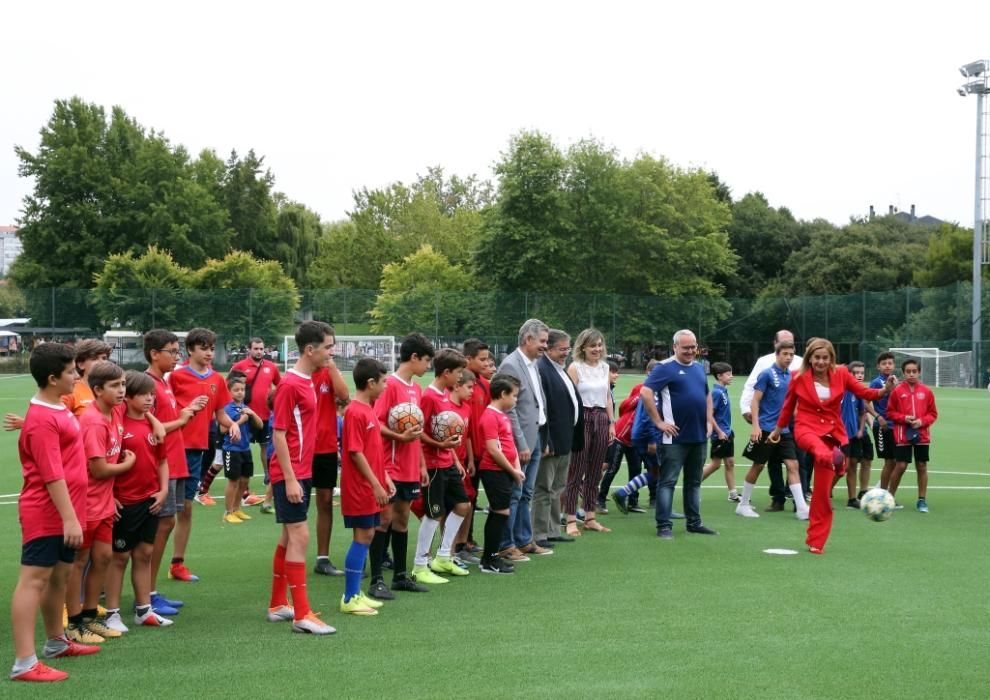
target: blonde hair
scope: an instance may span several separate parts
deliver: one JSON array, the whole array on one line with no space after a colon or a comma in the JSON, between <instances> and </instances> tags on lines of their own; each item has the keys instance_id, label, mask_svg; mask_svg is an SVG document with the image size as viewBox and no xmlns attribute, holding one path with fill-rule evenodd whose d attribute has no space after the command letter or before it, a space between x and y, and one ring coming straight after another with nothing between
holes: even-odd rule
<instances>
[{"instance_id":1,"label":"blonde hair","mask_svg":"<svg viewBox=\"0 0 990 700\"><path fill-rule=\"evenodd\" d=\"M573 360L584 362L586 361L586 348L601 341L603 345L602 359L604 360L606 352L605 353L604 337L602 333L596 329L592 328L588 328L580 332L574 342L572 353Z\"/></svg>"},{"instance_id":2,"label":"blonde hair","mask_svg":"<svg viewBox=\"0 0 990 700\"><path fill-rule=\"evenodd\" d=\"M811 368L811 358L816 351L822 350L826 350L829 356L829 373L836 368L836 354L833 345L829 340L822 338L811 338L807 344L805 350L802 367L798 375L803 374Z\"/></svg>"}]
</instances>

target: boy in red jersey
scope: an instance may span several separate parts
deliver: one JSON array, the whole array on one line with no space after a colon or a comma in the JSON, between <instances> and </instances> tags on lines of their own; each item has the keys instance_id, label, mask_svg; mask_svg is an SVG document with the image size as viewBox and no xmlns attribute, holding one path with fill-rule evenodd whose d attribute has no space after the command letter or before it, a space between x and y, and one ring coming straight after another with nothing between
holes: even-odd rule
<instances>
[{"instance_id":1,"label":"boy in red jersey","mask_svg":"<svg viewBox=\"0 0 990 700\"><path fill-rule=\"evenodd\" d=\"M469 572L452 561L451 554L455 537L471 506L463 485L464 468L454 452L461 442L461 435L454 435L442 440L433 434L433 425L435 417L445 412L454 412L454 406L449 397L449 391L456 386L462 369L467 365L464 356L457 350L445 348L438 351L433 360L435 378L424 392L420 404L424 418L424 429L421 438L428 479L424 495L425 512L418 533L413 572L417 582L443 584L448 580L435 574L444 573L455 576L466 576ZM446 514L440 549L431 563L429 556L433 538Z\"/></svg>"},{"instance_id":2,"label":"boy in red jersey","mask_svg":"<svg viewBox=\"0 0 990 700\"><path fill-rule=\"evenodd\" d=\"M514 573L514 565L500 558L498 554L509 514L513 482L520 485L525 478L520 465L513 435L511 421L505 413L515 407L521 383L514 377L506 374L497 374L492 377L490 385L491 401L482 418L482 436L485 441L485 451L478 467L489 503L489 512L485 527L484 553L481 564L481 573L508 574Z\"/></svg>"},{"instance_id":3,"label":"boy in red jersey","mask_svg":"<svg viewBox=\"0 0 990 700\"><path fill-rule=\"evenodd\" d=\"M265 346L263 338L255 337L249 341L248 356L231 367L231 372L239 372L245 375L246 389L246 404L262 421L263 425L262 429L251 429L251 441L259 445L263 472L268 475L268 444L271 438L268 428L268 421L270 414L268 403L269 397L282 379L277 364L271 360L265 358ZM254 505L259 502L248 492L244 505ZM264 502L271 503L271 487L267 484Z\"/></svg>"},{"instance_id":4,"label":"boy in red jersey","mask_svg":"<svg viewBox=\"0 0 990 700\"><path fill-rule=\"evenodd\" d=\"M168 540L176 524L176 514L183 512L185 505L185 481L189 473L186 460L182 429L207 403L207 396L198 396L187 406L180 408L170 387L165 378L175 367L181 354L178 337L168 330L154 329L145 334L143 339L144 355L149 364L146 372L155 382L155 397L151 413L161 422L166 433L164 442L166 458L169 469L169 493L162 507L158 512L159 523L151 563L151 600L153 609L160 615L173 615L184 605L182 601L163 597L157 592L157 582L161 563Z\"/></svg>"},{"instance_id":5,"label":"boy in red jersey","mask_svg":"<svg viewBox=\"0 0 990 700\"><path fill-rule=\"evenodd\" d=\"M294 367L286 373L276 392L274 406L273 437L274 453L269 464L276 520L283 527L273 560L273 580L268 619L273 622L293 620L292 631L321 635L333 634L336 630L322 621L309 607L306 589L306 552L309 540L307 514L312 486L312 464L318 427L317 400L311 375L330 360L334 341L333 330L327 323L307 320L301 324L294 335L300 355ZM291 591L292 603L291 607L287 596Z\"/></svg>"},{"instance_id":6,"label":"boy in red jersey","mask_svg":"<svg viewBox=\"0 0 990 700\"><path fill-rule=\"evenodd\" d=\"M353 378L357 392L355 398L346 408L343 435L343 465L341 473L341 509L346 527L353 529L353 540L345 560L345 591L340 604L340 612L368 616L376 614L382 603L364 596L360 589L365 561L383 509L387 508L396 488L385 471L383 442L379 420L372 406L384 390L387 370L379 361L372 358L362 358L354 365Z\"/></svg>"},{"instance_id":7,"label":"boy in red jersey","mask_svg":"<svg viewBox=\"0 0 990 700\"><path fill-rule=\"evenodd\" d=\"M11 625L14 641L15 662L10 673L11 680L41 682L64 681L69 674L48 667L36 658L34 637L36 616L40 607L47 638L43 653L48 658L89 654L99 651L99 647L78 644L65 637L61 616L68 574L77 550L82 544L85 521L88 479L81 432L76 421L60 400L62 395L71 394L77 378L72 348L58 343L45 343L33 350L29 361L30 371L39 389L26 414L18 446L24 481L18 502L18 514L22 532L21 568L11 603Z\"/></svg>"},{"instance_id":8,"label":"boy in red jersey","mask_svg":"<svg viewBox=\"0 0 990 700\"><path fill-rule=\"evenodd\" d=\"M895 468L890 478L888 491L895 496L901 479L913 455L917 476L918 497L916 508L921 513L929 513L926 497L928 480L927 464L929 460L930 436L930 426L939 418L934 397L930 388L920 381L921 369L918 360L908 359L902 363L903 381L893 389L887 403L887 418L893 427Z\"/></svg>"},{"instance_id":9,"label":"boy in red jersey","mask_svg":"<svg viewBox=\"0 0 990 700\"><path fill-rule=\"evenodd\" d=\"M467 548L468 538L473 521L474 503L477 497L477 491L474 482L477 473L471 436L473 428L472 419L473 408L470 402L477 382L475 375L471 370L465 368L460 371L456 386L449 392L452 409L461 419L463 423L462 439L454 451L458 463L462 465L465 472L462 480L469 503L468 512L457 533L454 542L454 559L462 565L480 564L480 558L476 556Z\"/></svg>"},{"instance_id":10,"label":"boy in red jersey","mask_svg":"<svg viewBox=\"0 0 990 700\"><path fill-rule=\"evenodd\" d=\"M462 351L467 361L467 367L475 376L474 388L469 402L471 406L471 420L469 426L474 463L477 467L484 452L484 444L480 431L480 420L490 400L489 380L492 375L490 364L492 359L489 346L479 339L472 338L465 341L462 347ZM471 498L472 510L477 510L477 494L481 476L476 470L472 480L475 495ZM473 517L469 526L467 548L472 552L480 551L473 536Z\"/></svg>"},{"instance_id":11,"label":"boy in red jersey","mask_svg":"<svg viewBox=\"0 0 990 700\"><path fill-rule=\"evenodd\" d=\"M203 410L198 411L182 428L189 477L185 480L184 509L178 513L173 554L169 574L170 578L190 582L198 581L198 577L189 570L184 561L192 526L192 502L197 493L204 464L204 457L210 450L210 421L215 418L219 425L226 427L231 438L235 442L240 440L240 427L233 423L223 409L231 400L224 378L212 369L216 340L216 334L206 328L195 328L189 331L185 342L188 355L188 364L179 366L168 376L168 383L179 406L184 408L197 405L205 395L206 401Z\"/></svg>"},{"instance_id":12,"label":"boy in red jersey","mask_svg":"<svg viewBox=\"0 0 990 700\"><path fill-rule=\"evenodd\" d=\"M124 449L134 457L134 467L116 478L114 484L114 496L120 505L119 516L113 527L113 558L110 573L107 577L107 608L119 611L123 577L128 561L132 561L131 579L134 592L134 623L140 626L162 627L171 625L172 621L153 611L151 600L151 561L159 525L158 515L169 494L169 473L165 444L154 441L148 416L156 395L155 380L146 373L128 371L126 377L126 392L123 444Z\"/></svg>"},{"instance_id":13,"label":"boy in red jersey","mask_svg":"<svg viewBox=\"0 0 990 700\"><path fill-rule=\"evenodd\" d=\"M331 357L327 366L319 368L313 375L313 384L317 391L318 411L318 423L313 468L313 486L316 492L317 521L316 525L317 545L317 557L313 572L321 575L340 576L344 574L330 562L329 551L333 525L333 493L337 484L338 462L337 399L348 400L348 390L345 380Z\"/></svg>"},{"instance_id":14,"label":"boy in red jersey","mask_svg":"<svg viewBox=\"0 0 990 700\"><path fill-rule=\"evenodd\" d=\"M368 595L381 600L394 599L382 576L382 565L388 540L390 535L393 552L393 589L415 592L425 592L429 590L407 574L408 523L411 503L420 496L420 487L428 482L420 441L424 426L410 427L401 434L388 428L388 413L396 404L411 403L419 406L422 390L413 378L422 376L428 369L435 350L432 344L422 333L412 333L404 338L400 345L400 364L396 372L387 378L385 390L374 405L385 441L386 469L396 488L390 508L383 513L370 549L371 584Z\"/></svg>"},{"instance_id":15,"label":"boy in red jersey","mask_svg":"<svg viewBox=\"0 0 990 700\"><path fill-rule=\"evenodd\" d=\"M123 425L124 373L120 367L108 361L99 361L90 368L86 378L96 398L83 412L79 420L89 472L87 496L87 528L69 579L66 597L69 624L65 636L82 643L101 643L108 637L118 637L120 633L97 618L97 608L112 555L111 542L116 511L113 494L114 477L129 470L134 465L134 454L122 452ZM115 611L108 606L107 614L110 618ZM80 602L80 593L84 593L84 602Z\"/></svg>"}]
</instances>

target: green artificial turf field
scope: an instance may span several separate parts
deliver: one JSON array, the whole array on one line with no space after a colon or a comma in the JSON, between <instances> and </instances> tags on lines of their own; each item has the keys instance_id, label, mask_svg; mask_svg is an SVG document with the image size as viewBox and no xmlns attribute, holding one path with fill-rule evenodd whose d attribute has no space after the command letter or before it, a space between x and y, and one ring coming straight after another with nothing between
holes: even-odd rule
<instances>
[{"instance_id":1,"label":"green artificial turf field","mask_svg":"<svg viewBox=\"0 0 990 700\"><path fill-rule=\"evenodd\" d=\"M940 418L933 432L929 515L914 512L914 472L906 474L899 499L909 506L879 525L845 508L845 484L835 489L836 521L825 557L804 552L804 526L789 513L765 514L756 521L734 516L720 472L705 483L702 510L706 524L720 531L719 537L687 535L678 521L673 543L656 539L652 513L601 516L612 534L588 533L573 544L559 544L555 554L520 564L511 578L472 574L423 594L401 594L374 618L345 617L336 611L344 580L309 576L309 598L339 634L324 638L290 634L289 625L266 623L271 558L278 532L272 518L251 509L254 520L239 526L220 525L221 509L197 507L188 564L203 579L198 583L161 582L162 593L187 602L171 629L136 629L94 657L56 661L53 665L72 674L67 683L46 687L0 681L0 697L290 698L587 697L768 698L987 697L988 602L984 587L990 576L990 471L985 438L990 397L983 391L937 390ZM20 539L15 502L21 479L14 435L0 432L0 599L8 601L17 576ZM30 379L1 377L0 412L22 412L33 390ZM332 558L342 568L350 533L338 525L333 535ZM0 664L11 664L13 651L9 630L0 635ZM798 549L797 556L770 556L761 551L773 547ZM637 377L622 376L616 395L623 398ZM765 474L758 485L757 509L767 505ZM746 440L735 415L737 455ZM743 378L729 390L736 401ZM615 485L625 481L624 466Z\"/></svg>"}]
</instances>

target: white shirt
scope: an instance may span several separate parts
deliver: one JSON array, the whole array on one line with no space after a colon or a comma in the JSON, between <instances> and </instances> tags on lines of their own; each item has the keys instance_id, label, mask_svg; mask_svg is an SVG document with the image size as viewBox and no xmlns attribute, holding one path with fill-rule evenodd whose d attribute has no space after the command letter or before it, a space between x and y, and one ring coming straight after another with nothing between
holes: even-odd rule
<instances>
[{"instance_id":1,"label":"white shirt","mask_svg":"<svg viewBox=\"0 0 990 700\"><path fill-rule=\"evenodd\" d=\"M776 360L776 353L770 353L763 356L758 359L744 385L739 402L741 413L745 414L751 412L751 405L757 379L762 372L774 364ZM795 354L788 369L792 372L800 370L803 364L802 356Z\"/></svg>"},{"instance_id":2,"label":"white shirt","mask_svg":"<svg viewBox=\"0 0 990 700\"><path fill-rule=\"evenodd\" d=\"M539 410L539 420L538 425L542 426L546 424L546 415L542 393L542 386L539 377L536 360L530 360L520 349L520 355L528 371Z\"/></svg>"},{"instance_id":3,"label":"white shirt","mask_svg":"<svg viewBox=\"0 0 990 700\"><path fill-rule=\"evenodd\" d=\"M579 407L573 383L562 365L550 360L551 363L559 375L561 379L567 388L571 398L574 408L574 425L576 425L579 417L578 415Z\"/></svg>"},{"instance_id":4,"label":"white shirt","mask_svg":"<svg viewBox=\"0 0 990 700\"><path fill-rule=\"evenodd\" d=\"M575 361L572 365L576 370L579 379L578 388L585 407L606 408L609 389L608 373L609 369L607 363L600 361L595 367L581 361Z\"/></svg>"}]
</instances>

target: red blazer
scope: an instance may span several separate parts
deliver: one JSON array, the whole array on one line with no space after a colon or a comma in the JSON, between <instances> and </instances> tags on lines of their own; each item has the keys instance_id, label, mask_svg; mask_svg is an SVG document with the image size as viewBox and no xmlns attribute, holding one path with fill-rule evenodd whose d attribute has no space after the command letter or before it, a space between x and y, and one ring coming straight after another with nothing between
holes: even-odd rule
<instances>
[{"instance_id":1,"label":"red blazer","mask_svg":"<svg viewBox=\"0 0 990 700\"><path fill-rule=\"evenodd\" d=\"M854 378L844 365L839 365L830 374L830 398L824 401L820 400L814 386L814 374L810 367L805 371L798 371L792 376L777 425L777 429L782 429L788 425L793 414L795 439L802 434L809 434L820 437L830 435L842 445L847 444L848 440L841 415L841 403L844 392L848 390L858 397L872 401L883 396L883 389L870 389Z\"/></svg>"},{"instance_id":2,"label":"red blazer","mask_svg":"<svg viewBox=\"0 0 990 700\"><path fill-rule=\"evenodd\" d=\"M908 415L921 419L923 425L919 430L920 436L918 444L930 444L930 435L929 426L934 423L938 416L934 397L930 388L919 382L913 389L906 381L902 381L892 391L888 400L887 409L887 417L893 424L894 439L896 445L905 445L909 443L906 435L907 427L905 420Z\"/></svg>"}]
</instances>

